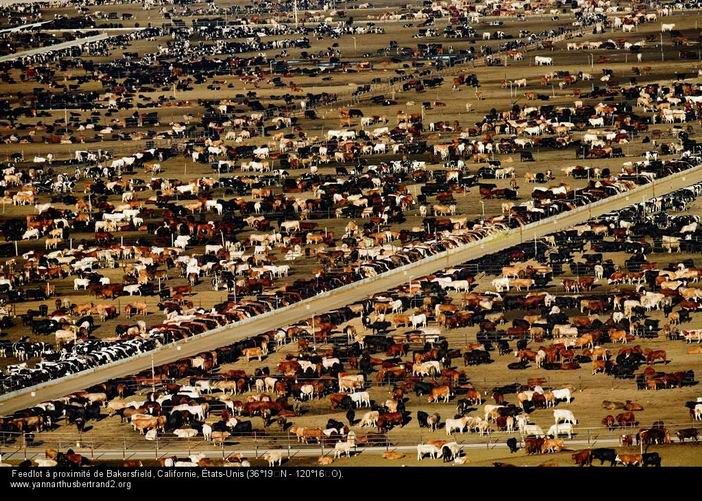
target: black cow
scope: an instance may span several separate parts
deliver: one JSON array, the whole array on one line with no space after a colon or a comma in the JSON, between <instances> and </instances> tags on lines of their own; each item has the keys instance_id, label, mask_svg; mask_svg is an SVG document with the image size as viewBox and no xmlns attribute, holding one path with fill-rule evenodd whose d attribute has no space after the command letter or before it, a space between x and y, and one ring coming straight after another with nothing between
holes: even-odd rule
<instances>
[{"instance_id":1,"label":"black cow","mask_svg":"<svg viewBox=\"0 0 702 501\"><path fill-rule=\"evenodd\" d=\"M419 383L415 383L414 390L417 397L429 394L434 387L431 383L417 382Z\"/></svg>"},{"instance_id":2,"label":"black cow","mask_svg":"<svg viewBox=\"0 0 702 501\"><path fill-rule=\"evenodd\" d=\"M442 446L442 458L444 463L451 462L454 460L454 456L452 451L450 447L446 446Z\"/></svg>"},{"instance_id":3,"label":"black cow","mask_svg":"<svg viewBox=\"0 0 702 501\"><path fill-rule=\"evenodd\" d=\"M346 417L349 424L352 427L355 422L355 411L351 408L349 408L346 413Z\"/></svg>"},{"instance_id":4,"label":"black cow","mask_svg":"<svg viewBox=\"0 0 702 501\"><path fill-rule=\"evenodd\" d=\"M687 429L682 429L677 432L677 436L680 442L684 442L688 438L698 442L698 430L693 428L685 428Z\"/></svg>"},{"instance_id":5,"label":"black cow","mask_svg":"<svg viewBox=\"0 0 702 501\"><path fill-rule=\"evenodd\" d=\"M420 428L430 428L430 426L427 421L429 414L423 411L418 411L417 414L417 419Z\"/></svg>"},{"instance_id":6,"label":"black cow","mask_svg":"<svg viewBox=\"0 0 702 501\"><path fill-rule=\"evenodd\" d=\"M644 453L642 456L642 466L645 467L650 466L661 467L661 458L658 452L653 452L651 453Z\"/></svg>"},{"instance_id":7,"label":"black cow","mask_svg":"<svg viewBox=\"0 0 702 501\"><path fill-rule=\"evenodd\" d=\"M344 427L343 423L339 421L333 419L329 419L326 425L326 429L331 429L331 428L339 430L343 429Z\"/></svg>"},{"instance_id":8,"label":"black cow","mask_svg":"<svg viewBox=\"0 0 702 501\"><path fill-rule=\"evenodd\" d=\"M462 416L470 412L470 411L474 410L474 408L470 402L466 399L460 399L457 403L457 413L461 415Z\"/></svg>"},{"instance_id":9,"label":"black cow","mask_svg":"<svg viewBox=\"0 0 702 501\"><path fill-rule=\"evenodd\" d=\"M238 421L232 430L232 436L241 435L250 435L252 431L252 421Z\"/></svg>"},{"instance_id":10,"label":"black cow","mask_svg":"<svg viewBox=\"0 0 702 501\"><path fill-rule=\"evenodd\" d=\"M463 357L465 366L472 365L477 365L491 363L492 361L488 352L483 350L475 350L464 353Z\"/></svg>"},{"instance_id":11,"label":"black cow","mask_svg":"<svg viewBox=\"0 0 702 501\"><path fill-rule=\"evenodd\" d=\"M510 451L510 453L516 453L519 449L518 442L516 438L512 437L508 439L507 439L506 443Z\"/></svg>"},{"instance_id":12,"label":"black cow","mask_svg":"<svg viewBox=\"0 0 702 501\"><path fill-rule=\"evenodd\" d=\"M600 461L600 465L604 464L604 462L608 461L610 462L610 466L614 466L616 462L616 458L617 454L615 449L609 448L598 448L592 450L592 460L598 459Z\"/></svg>"}]
</instances>

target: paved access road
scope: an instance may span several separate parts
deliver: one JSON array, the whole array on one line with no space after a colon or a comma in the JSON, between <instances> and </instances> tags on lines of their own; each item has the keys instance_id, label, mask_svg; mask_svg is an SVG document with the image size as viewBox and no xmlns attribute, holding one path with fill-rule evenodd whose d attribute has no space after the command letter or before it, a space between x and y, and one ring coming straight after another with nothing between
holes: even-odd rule
<instances>
[{"instance_id":1,"label":"paved access road","mask_svg":"<svg viewBox=\"0 0 702 501\"><path fill-rule=\"evenodd\" d=\"M103 40L118 35L109 35L105 33L100 33L102 34L77 39L52 45L46 47L42 47L24 51L0 57L0 63L4 62L11 61L25 57L48 53L86 44Z\"/></svg>"},{"instance_id":2,"label":"paved access road","mask_svg":"<svg viewBox=\"0 0 702 501\"><path fill-rule=\"evenodd\" d=\"M185 357L191 357L279 327L295 323L367 298L373 295L404 284L411 278L418 278L489 254L493 254L512 246L584 223L590 219L654 197L663 195L702 181L702 165L626 192L585 207L580 207L563 214L545 219L524 227L507 231L499 235L438 254L387 273L327 292L284 308L174 343L163 346L156 350L114 363L0 396L0 415L7 415L48 400L55 399L105 381L132 375L159 365L173 362Z\"/></svg>"}]
</instances>

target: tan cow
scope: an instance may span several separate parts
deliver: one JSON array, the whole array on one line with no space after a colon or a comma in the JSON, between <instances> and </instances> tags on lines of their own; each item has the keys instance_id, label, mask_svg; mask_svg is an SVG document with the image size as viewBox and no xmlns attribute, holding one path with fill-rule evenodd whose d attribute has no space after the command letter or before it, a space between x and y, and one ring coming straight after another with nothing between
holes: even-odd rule
<instances>
[{"instance_id":1,"label":"tan cow","mask_svg":"<svg viewBox=\"0 0 702 501\"><path fill-rule=\"evenodd\" d=\"M242 350L242 354L246 357L247 361L247 362L251 360L251 358L257 358L259 362L260 361L261 361L264 354L263 355L263 350L259 347L256 347L252 348L246 348Z\"/></svg>"}]
</instances>

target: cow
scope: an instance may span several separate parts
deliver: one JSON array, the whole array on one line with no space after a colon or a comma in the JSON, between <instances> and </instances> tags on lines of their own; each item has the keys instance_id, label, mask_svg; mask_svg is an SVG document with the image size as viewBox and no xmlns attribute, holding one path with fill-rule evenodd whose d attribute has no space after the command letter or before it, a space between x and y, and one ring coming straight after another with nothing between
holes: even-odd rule
<instances>
[{"instance_id":1,"label":"cow","mask_svg":"<svg viewBox=\"0 0 702 501\"><path fill-rule=\"evenodd\" d=\"M617 458L617 454L615 449L609 448L599 448L591 450L591 462L596 459L600 461L600 465L604 464L604 462L610 462L611 467L615 465Z\"/></svg>"},{"instance_id":2,"label":"cow","mask_svg":"<svg viewBox=\"0 0 702 501\"><path fill-rule=\"evenodd\" d=\"M559 439L544 439L542 447L542 453L551 453L560 452L565 446L564 441Z\"/></svg>"},{"instance_id":3,"label":"cow","mask_svg":"<svg viewBox=\"0 0 702 501\"><path fill-rule=\"evenodd\" d=\"M242 355L246 356L247 362L251 360L251 358L256 358L261 361L264 354L262 348L258 347L254 347L252 348L246 348L242 350Z\"/></svg>"},{"instance_id":4,"label":"cow","mask_svg":"<svg viewBox=\"0 0 702 501\"><path fill-rule=\"evenodd\" d=\"M569 388L566 388L562 389L552 390L552 392L553 396L556 401L560 400L564 400L569 404L570 404L572 399L571 391Z\"/></svg>"},{"instance_id":5,"label":"cow","mask_svg":"<svg viewBox=\"0 0 702 501\"><path fill-rule=\"evenodd\" d=\"M473 418L465 416L457 419L452 419L450 418L446 419L445 426L447 435L452 435L456 431L460 431L461 434L463 434L468 426L468 424L472 422Z\"/></svg>"},{"instance_id":6,"label":"cow","mask_svg":"<svg viewBox=\"0 0 702 501\"><path fill-rule=\"evenodd\" d=\"M556 424L559 424L561 422L576 424L578 423L572 411L559 409L554 409L553 414L554 412L554 419Z\"/></svg>"},{"instance_id":7,"label":"cow","mask_svg":"<svg viewBox=\"0 0 702 501\"><path fill-rule=\"evenodd\" d=\"M524 440L524 444L526 452L530 455L535 454L541 454L543 448L544 442L544 438L530 437L526 437Z\"/></svg>"},{"instance_id":8,"label":"cow","mask_svg":"<svg viewBox=\"0 0 702 501\"><path fill-rule=\"evenodd\" d=\"M425 455L429 455L432 459L436 459L442 457L442 450L434 444L417 444L417 461L421 461Z\"/></svg>"},{"instance_id":9,"label":"cow","mask_svg":"<svg viewBox=\"0 0 702 501\"><path fill-rule=\"evenodd\" d=\"M449 386L445 385L443 386L435 387L431 389L428 398L429 403L443 401L444 403L448 403L451 395L451 390Z\"/></svg>"},{"instance_id":10,"label":"cow","mask_svg":"<svg viewBox=\"0 0 702 501\"><path fill-rule=\"evenodd\" d=\"M571 456L576 466L592 466L592 454L590 450L587 450L583 450L573 454Z\"/></svg>"},{"instance_id":11,"label":"cow","mask_svg":"<svg viewBox=\"0 0 702 501\"><path fill-rule=\"evenodd\" d=\"M661 458L658 452L654 452L650 453L642 453L642 461L641 466L646 467L650 466L659 467L661 466Z\"/></svg>"},{"instance_id":12,"label":"cow","mask_svg":"<svg viewBox=\"0 0 702 501\"><path fill-rule=\"evenodd\" d=\"M642 454L625 454L621 453L616 455L615 460L616 463L620 463L626 466L642 466Z\"/></svg>"},{"instance_id":13,"label":"cow","mask_svg":"<svg viewBox=\"0 0 702 501\"><path fill-rule=\"evenodd\" d=\"M518 443L517 439L513 437L510 437L506 442L508 449L509 447L510 453L515 453L519 450Z\"/></svg>"},{"instance_id":14,"label":"cow","mask_svg":"<svg viewBox=\"0 0 702 501\"><path fill-rule=\"evenodd\" d=\"M676 434L680 442L684 442L688 438L697 442L699 433L697 429L693 428L686 428L678 431Z\"/></svg>"},{"instance_id":15,"label":"cow","mask_svg":"<svg viewBox=\"0 0 702 501\"><path fill-rule=\"evenodd\" d=\"M568 423L561 423L559 424L555 424L550 427L547 434L556 438L560 435L563 434L567 435L569 439L572 438L573 428L572 424Z\"/></svg>"},{"instance_id":16,"label":"cow","mask_svg":"<svg viewBox=\"0 0 702 501\"><path fill-rule=\"evenodd\" d=\"M263 459L267 461L270 468L276 465L281 466L282 464L283 453L279 451L269 451L263 455Z\"/></svg>"},{"instance_id":17,"label":"cow","mask_svg":"<svg viewBox=\"0 0 702 501\"><path fill-rule=\"evenodd\" d=\"M369 407L371 406L369 393L366 390L361 392L355 392L350 394L351 399L357 407Z\"/></svg>"}]
</instances>

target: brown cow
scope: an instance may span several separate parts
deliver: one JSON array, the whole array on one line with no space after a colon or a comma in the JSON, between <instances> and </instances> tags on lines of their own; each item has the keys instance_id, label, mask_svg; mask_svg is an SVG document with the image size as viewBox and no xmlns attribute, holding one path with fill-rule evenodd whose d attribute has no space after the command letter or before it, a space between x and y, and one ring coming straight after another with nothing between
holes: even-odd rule
<instances>
[{"instance_id":1,"label":"brown cow","mask_svg":"<svg viewBox=\"0 0 702 501\"><path fill-rule=\"evenodd\" d=\"M614 417L615 416L609 415L604 418L603 418L602 422L603 426L606 426L608 430L612 431L616 425L616 421Z\"/></svg>"},{"instance_id":2,"label":"brown cow","mask_svg":"<svg viewBox=\"0 0 702 501\"><path fill-rule=\"evenodd\" d=\"M593 360L592 363L592 374L594 375L598 373L605 373L606 363L604 360Z\"/></svg>"},{"instance_id":3,"label":"brown cow","mask_svg":"<svg viewBox=\"0 0 702 501\"><path fill-rule=\"evenodd\" d=\"M252 358L257 358L260 362L264 355L263 350L259 347L252 348L246 348L242 350L242 355L246 356L247 362Z\"/></svg>"},{"instance_id":4,"label":"brown cow","mask_svg":"<svg viewBox=\"0 0 702 501\"><path fill-rule=\"evenodd\" d=\"M667 363L667 355L665 350L654 350L646 349L645 353L647 364L652 365L656 363L656 361L662 361L663 363Z\"/></svg>"},{"instance_id":5,"label":"brown cow","mask_svg":"<svg viewBox=\"0 0 702 501\"><path fill-rule=\"evenodd\" d=\"M642 405L633 402L629 400L627 400L623 408L627 411L643 411L644 409Z\"/></svg>"},{"instance_id":6,"label":"brown cow","mask_svg":"<svg viewBox=\"0 0 702 501\"><path fill-rule=\"evenodd\" d=\"M544 439L542 447L542 453L551 453L560 452L565 446L565 442L561 439Z\"/></svg>"},{"instance_id":7,"label":"brown cow","mask_svg":"<svg viewBox=\"0 0 702 501\"><path fill-rule=\"evenodd\" d=\"M428 402L439 402L440 398L444 403L448 403L451 395L451 391L449 386L445 385L433 388L432 388L428 397Z\"/></svg>"},{"instance_id":8,"label":"brown cow","mask_svg":"<svg viewBox=\"0 0 702 501\"><path fill-rule=\"evenodd\" d=\"M616 455L616 462L622 464L626 466L641 466L642 462L642 454L620 454L622 453Z\"/></svg>"},{"instance_id":9,"label":"brown cow","mask_svg":"<svg viewBox=\"0 0 702 501\"><path fill-rule=\"evenodd\" d=\"M636 426L637 423L634 412L625 412L617 415L616 420L619 426L622 427Z\"/></svg>"},{"instance_id":10,"label":"brown cow","mask_svg":"<svg viewBox=\"0 0 702 501\"><path fill-rule=\"evenodd\" d=\"M324 435L323 431L318 428L304 428L302 431L302 441L306 444L310 443L310 440L314 440L315 442L320 443Z\"/></svg>"},{"instance_id":11,"label":"brown cow","mask_svg":"<svg viewBox=\"0 0 702 501\"><path fill-rule=\"evenodd\" d=\"M592 459L591 452L588 448L587 450L580 451L574 454L572 454L572 458L576 466L592 466Z\"/></svg>"},{"instance_id":12,"label":"brown cow","mask_svg":"<svg viewBox=\"0 0 702 501\"><path fill-rule=\"evenodd\" d=\"M403 325L406 326L410 325L410 319L409 315L401 314L395 314L392 318L392 322L397 326Z\"/></svg>"},{"instance_id":13,"label":"brown cow","mask_svg":"<svg viewBox=\"0 0 702 501\"><path fill-rule=\"evenodd\" d=\"M544 438L526 437L524 441L526 451L529 455L542 453L542 449L544 444Z\"/></svg>"},{"instance_id":14,"label":"brown cow","mask_svg":"<svg viewBox=\"0 0 702 501\"><path fill-rule=\"evenodd\" d=\"M391 413L382 413L378 418L376 425L380 433L384 432L397 425L404 426L404 420L403 416L401 412L393 412Z\"/></svg>"},{"instance_id":15,"label":"brown cow","mask_svg":"<svg viewBox=\"0 0 702 501\"><path fill-rule=\"evenodd\" d=\"M336 393L329 395L330 402L332 410L340 407L344 401L348 401L350 398L348 394L340 393Z\"/></svg>"}]
</instances>

